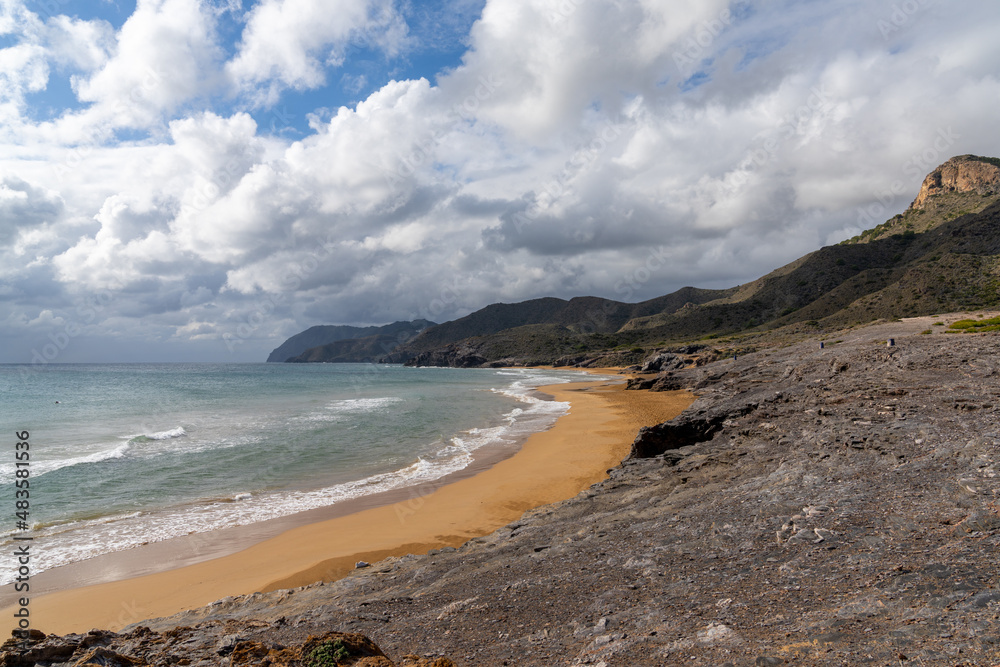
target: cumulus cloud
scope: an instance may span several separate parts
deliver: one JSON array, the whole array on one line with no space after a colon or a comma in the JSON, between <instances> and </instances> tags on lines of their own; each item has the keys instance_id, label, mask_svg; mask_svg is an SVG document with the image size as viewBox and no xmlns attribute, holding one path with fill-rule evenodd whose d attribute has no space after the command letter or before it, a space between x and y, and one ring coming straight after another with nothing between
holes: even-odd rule
<instances>
[{"instance_id":1,"label":"cumulus cloud","mask_svg":"<svg viewBox=\"0 0 1000 667\"><path fill-rule=\"evenodd\" d=\"M32 277L10 281L0 300L0 332L37 320L43 310L72 322L79 300L104 300L89 327L108 336L198 342L256 359L289 334L321 322L372 324L419 316L441 322L497 301L588 294L634 300L656 296L689 284L720 288L750 280L825 243L837 242L870 225L858 212L882 206L880 222L906 207L925 173L955 153L1000 154L1000 140L991 111L1000 97L995 13L977 3L909 3L901 15L892 2L773 3L765 7L739 2L489 0L467 34L465 55L448 70L386 81L357 105L312 114L309 132L294 141L269 135L244 109L280 104L288 91L320 90L359 75L341 73L355 48L403 57L429 37L414 10L378 0L339 0L335 10L315 0L262 0L248 9L240 37L225 45L218 23L238 8L193 0L144 0L119 30L100 22L3 11L0 32L16 21L34 31L0 52L0 76L11 84L0 104L22 124L25 101L58 69L71 70L83 107L17 132L36 143L8 141L10 157L0 158L0 243L7 265ZM652 252L665 263L656 273L639 272ZM114 140L124 127L146 132L139 140ZM86 151L75 145L85 136L103 143Z\"/></svg>"},{"instance_id":2,"label":"cumulus cloud","mask_svg":"<svg viewBox=\"0 0 1000 667\"><path fill-rule=\"evenodd\" d=\"M221 81L219 70L223 55L218 42L215 17L212 8L199 0L139 0L135 11L116 34L111 56L103 59L95 37L105 37L92 24L74 25L64 18L60 22L75 52L85 54L76 58L102 65L91 73L74 77L72 81L74 90L80 101L90 104L83 111L67 114L51 125L49 132L60 142L75 143L109 139L115 130L126 128L154 129L165 125L165 119L191 101L214 93ZM89 54L74 42L86 37L88 31L96 34Z\"/></svg>"},{"instance_id":3,"label":"cumulus cloud","mask_svg":"<svg viewBox=\"0 0 1000 667\"><path fill-rule=\"evenodd\" d=\"M29 232L32 228L45 223L55 223L64 211L64 203L57 195L30 184L14 176L9 176L0 180L0 244L6 243L16 238L19 232Z\"/></svg>"},{"instance_id":4,"label":"cumulus cloud","mask_svg":"<svg viewBox=\"0 0 1000 667\"><path fill-rule=\"evenodd\" d=\"M397 50L406 34L406 25L394 10L391 3L383 0L339 0L332 2L321 0L262 0L250 12L237 55L226 66L237 87L258 86L256 101L261 104L273 104L284 87L299 90L316 88L326 81L326 66L342 64L348 44L359 41L375 44L391 54Z\"/></svg>"}]
</instances>

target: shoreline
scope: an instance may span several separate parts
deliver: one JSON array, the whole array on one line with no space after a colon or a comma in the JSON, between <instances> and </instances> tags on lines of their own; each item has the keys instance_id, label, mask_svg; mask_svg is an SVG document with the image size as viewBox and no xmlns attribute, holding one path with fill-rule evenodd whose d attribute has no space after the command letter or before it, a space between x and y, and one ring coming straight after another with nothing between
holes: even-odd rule
<instances>
[{"instance_id":1,"label":"shoreline","mask_svg":"<svg viewBox=\"0 0 1000 667\"><path fill-rule=\"evenodd\" d=\"M340 578L350 572L358 560L372 561L461 544L510 523L530 509L569 498L606 477L606 470L618 464L626 455L639 427L672 418L694 400L688 392L624 392L623 382L590 379L583 382L542 386L536 390L571 404L570 411L547 430L529 435L518 447L483 452L469 467L428 484L387 492L262 523L157 543L50 570L32 579L32 626L50 633L82 632L97 627L116 629L135 622L198 607L232 595L276 590ZM606 375L609 369L582 369Z\"/></svg>"}]
</instances>

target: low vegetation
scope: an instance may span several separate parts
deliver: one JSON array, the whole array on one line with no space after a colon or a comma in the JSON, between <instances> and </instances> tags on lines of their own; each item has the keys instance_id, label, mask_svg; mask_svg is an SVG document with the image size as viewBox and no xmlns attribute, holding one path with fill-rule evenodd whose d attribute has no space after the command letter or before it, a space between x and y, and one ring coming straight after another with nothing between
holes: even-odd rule
<instances>
[{"instance_id":1,"label":"low vegetation","mask_svg":"<svg viewBox=\"0 0 1000 667\"><path fill-rule=\"evenodd\" d=\"M967 319L959 320L953 323L949 327L950 330L968 333L975 333L993 331L1000 331L1000 317L995 317L991 318L977 320Z\"/></svg>"}]
</instances>

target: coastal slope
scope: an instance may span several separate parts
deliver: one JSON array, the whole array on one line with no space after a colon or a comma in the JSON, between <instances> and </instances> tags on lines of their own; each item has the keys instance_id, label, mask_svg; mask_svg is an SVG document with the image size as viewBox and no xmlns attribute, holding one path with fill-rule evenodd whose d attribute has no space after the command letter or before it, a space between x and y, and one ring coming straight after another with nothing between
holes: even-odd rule
<instances>
[{"instance_id":1,"label":"coastal slope","mask_svg":"<svg viewBox=\"0 0 1000 667\"><path fill-rule=\"evenodd\" d=\"M700 396L680 417L639 433L630 458L610 471L610 477L566 501L534 510L489 535L421 556L384 559L334 582L225 599L207 607L138 625L107 641L110 647L141 646L150 659L181 650L196 665L232 637L270 651L331 630L363 633L392 655L420 646L424 657L447 656L460 665L625 664L629 665L932 664L992 666L1000 660L1000 510L1000 395L996 388L1000 333L960 333L990 326L951 325L968 315L916 318L848 330L822 347L816 339L672 371L676 380ZM67 639L50 638L38 645L53 646Z\"/></svg>"}]
</instances>

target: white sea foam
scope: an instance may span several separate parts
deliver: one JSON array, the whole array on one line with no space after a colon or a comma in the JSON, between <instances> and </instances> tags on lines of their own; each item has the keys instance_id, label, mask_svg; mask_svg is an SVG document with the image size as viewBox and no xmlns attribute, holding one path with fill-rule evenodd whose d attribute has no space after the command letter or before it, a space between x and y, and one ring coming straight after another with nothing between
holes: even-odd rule
<instances>
[{"instance_id":1,"label":"white sea foam","mask_svg":"<svg viewBox=\"0 0 1000 667\"><path fill-rule=\"evenodd\" d=\"M188 434L183 427L179 426L172 429L147 435L146 437L151 440L164 440L182 437Z\"/></svg>"},{"instance_id":2,"label":"white sea foam","mask_svg":"<svg viewBox=\"0 0 1000 667\"><path fill-rule=\"evenodd\" d=\"M502 415L500 424L473 428L442 441L437 451L399 469L312 490L276 492L244 491L223 499L207 500L165 510L137 512L40 528L35 535L46 540L46 549L38 554L33 564L38 571L153 542L196 533L204 533L236 525L247 525L369 495L434 481L469 466L476 450L486 446L507 445L530 433L546 429L570 408L568 403L541 399L531 393L538 386L570 381L565 374L556 375L538 370L497 371L506 381L516 376L516 380L492 391L516 400L518 405ZM337 400L324 407L330 413L374 413L402 402L398 396ZM70 465L123 456L130 449L127 443L115 449L61 462ZM143 436L142 442L170 440L188 435L183 426ZM0 573L0 584L10 583L9 573ZM217 441L212 447L227 446ZM190 443L198 450L201 443Z\"/></svg>"},{"instance_id":3,"label":"white sea foam","mask_svg":"<svg viewBox=\"0 0 1000 667\"><path fill-rule=\"evenodd\" d=\"M398 397L379 397L376 398L341 399L331 402L327 407L328 410L338 412L349 412L354 413L375 412L395 404L403 402L403 399Z\"/></svg>"},{"instance_id":4,"label":"white sea foam","mask_svg":"<svg viewBox=\"0 0 1000 667\"><path fill-rule=\"evenodd\" d=\"M39 477L43 475L60 469L78 465L97 463L104 461L122 458L128 453L131 447L129 442L90 454L63 459L49 460L36 460L32 462L31 471L33 477ZM14 470L14 464L0 465L0 477L8 477L12 475Z\"/></svg>"}]
</instances>

